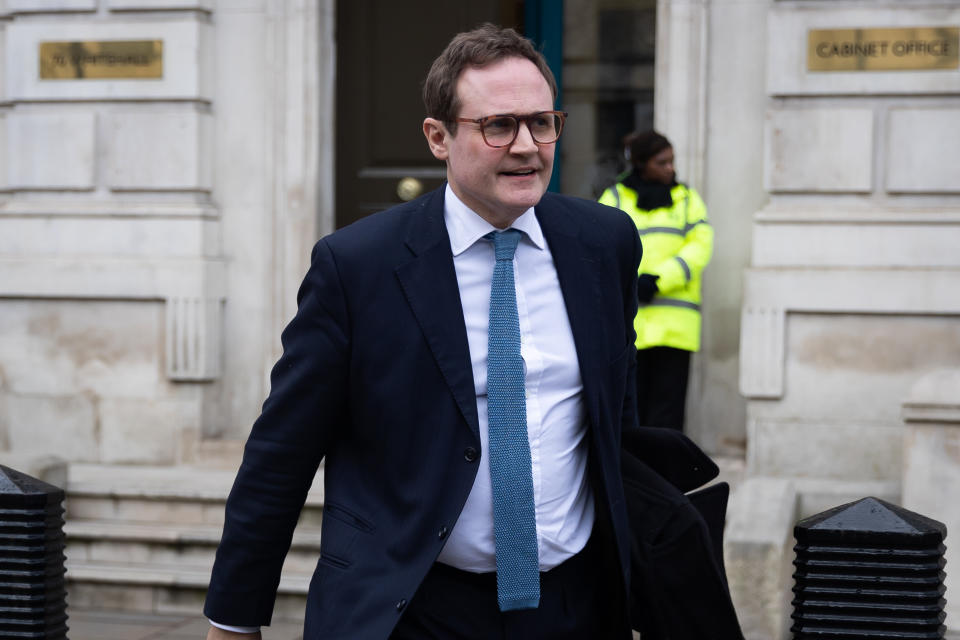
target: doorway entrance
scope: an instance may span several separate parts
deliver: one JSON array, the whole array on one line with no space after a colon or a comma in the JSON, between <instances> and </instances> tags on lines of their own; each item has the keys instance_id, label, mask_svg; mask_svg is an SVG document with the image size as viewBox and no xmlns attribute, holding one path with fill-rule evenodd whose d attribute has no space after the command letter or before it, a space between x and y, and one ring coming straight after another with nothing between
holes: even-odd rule
<instances>
[{"instance_id":1,"label":"doorway entrance","mask_svg":"<svg viewBox=\"0 0 960 640\"><path fill-rule=\"evenodd\" d=\"M561 93L559 107L571 113L558 152L553 190L586 198L596 198L624 167L619 141L632 130L652 127L656 0L475 0L459 3L431 0L338 0L336 26L337 60L336 105L335 195L337 228L438 187L445 179L445 167L430 154L420 128L424 116L420 90L429 65L455 34L488 21L517 29L531 38L542 49L559 82Z\"/></svg>"},{"instance_id":2,"label":"doorway entrance","mask_svg":"<svg viewBox=\"0 0 960 640\"><path fill-rule=\"evenodd\" d=\"M336 91L336 228L439 187L445 178L445 168L429 151L421 129L424 113L421 97L421 85L431 63L455 34L486 22L522 29L523 0L472 0L468 2L438 2L434 0L339 0L337 4L336 40L338 51Z\"/></svg>"}]
</instances>

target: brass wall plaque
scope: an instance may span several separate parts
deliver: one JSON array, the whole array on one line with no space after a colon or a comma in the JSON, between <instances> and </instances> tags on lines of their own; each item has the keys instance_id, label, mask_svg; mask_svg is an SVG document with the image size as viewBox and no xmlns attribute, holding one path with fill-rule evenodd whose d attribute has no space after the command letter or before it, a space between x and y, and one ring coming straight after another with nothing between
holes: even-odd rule
<instances>
[{"instance_id":1,"label":"brass wall plaque","mask_svg":"<svg viewBox=\"0 0 960 640\"><path fill-rule=\"evenodd\" d=\"M808 71L868 71L960 69L960 27L918 27L914 28L880 28L813 30L808 31L807 67Z\"/></svg>"},{"instance_id":2,"label":"brass wall plaque","mask_svg":"<svg viewBox=\"0 0 960 640\"><path fill-rule=\"evenodd\" d=\"M140 40L118 41L67 42L42 42L39 46L40 79L147 79L163 77L163 40Z\"/></svg>"}]
</instances>

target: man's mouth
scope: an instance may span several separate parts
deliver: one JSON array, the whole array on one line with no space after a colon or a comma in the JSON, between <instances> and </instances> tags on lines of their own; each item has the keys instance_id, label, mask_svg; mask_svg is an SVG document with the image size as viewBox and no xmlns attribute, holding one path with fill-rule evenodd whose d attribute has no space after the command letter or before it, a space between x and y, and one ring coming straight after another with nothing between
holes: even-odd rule
<instances>
[{"instance_id":1,"label":"man's mouth","mask_svg":"<svg viewBox=\"0 0 960 640\"><path fill-rule=\"evenodd\" d=\"M506 171L502 172L501 171L502 175L511 176L522 177L529 176L535 173L534 169L525 168L527 169L520 169L512 171Z\"/></svg>"}]
</instances>

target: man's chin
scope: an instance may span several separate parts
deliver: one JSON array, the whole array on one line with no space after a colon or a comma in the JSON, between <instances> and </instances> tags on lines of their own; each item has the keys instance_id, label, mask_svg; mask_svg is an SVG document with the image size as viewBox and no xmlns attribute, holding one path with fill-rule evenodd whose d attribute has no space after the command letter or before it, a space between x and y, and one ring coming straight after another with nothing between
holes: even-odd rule
<instances>
[{"instance_id":1,"label":"man's chin","mask_svg":"<svg viewBox=\"0 0 960 640\"><path fill-rule=\"evenodd\" d=\"M546 185L542 184L538 184L520 188L510 189L508 193L504 195L501 201L505 207L522 212L534 206L539 202L546 190Z\"/></svg>"}]
</instances>

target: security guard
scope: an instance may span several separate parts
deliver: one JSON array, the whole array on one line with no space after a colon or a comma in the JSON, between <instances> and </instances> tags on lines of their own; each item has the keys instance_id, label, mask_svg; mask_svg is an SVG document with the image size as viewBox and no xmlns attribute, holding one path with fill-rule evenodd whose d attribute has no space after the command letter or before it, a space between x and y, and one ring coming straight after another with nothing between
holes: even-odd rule
<instances>
[{"instance_id":1,"label":"security guard","mask_svg":"<svg viewBox=\"0 0 960 640\"><path fill-rule=\"evenodd\" d=\"M637 385L638 417L641 425L666 427L683 430L685 401L689 375L690 354L700 348L701 316L701 273L711 257L714 232L707 220L706 206L695 190L676 181L673 147L666 137L652 130L628 135L625 139L625 154L633 169L602 194L600 202L623 210L632 218L642 239L643 255L639 269L638 296L640 307L635 322L638 354Z\"/></svg>"}]
</instances>

